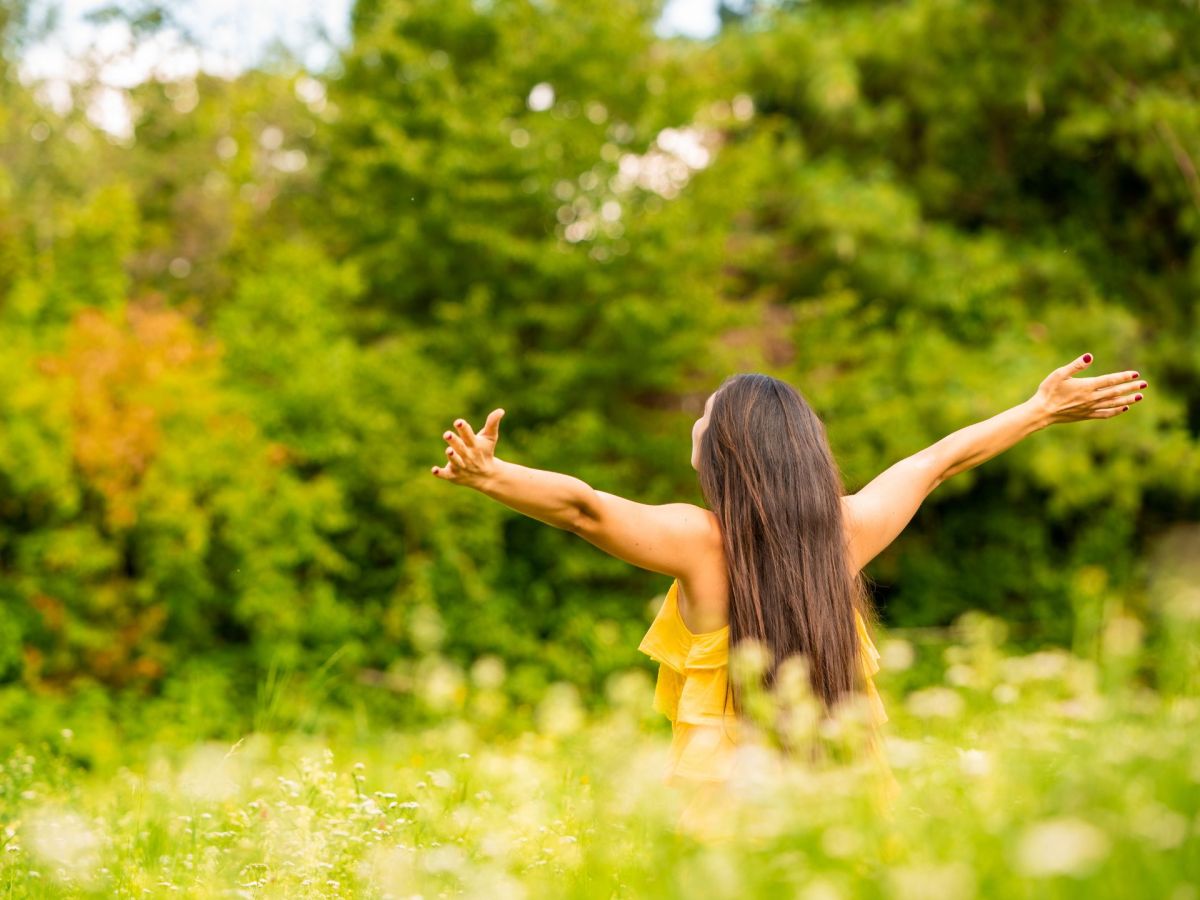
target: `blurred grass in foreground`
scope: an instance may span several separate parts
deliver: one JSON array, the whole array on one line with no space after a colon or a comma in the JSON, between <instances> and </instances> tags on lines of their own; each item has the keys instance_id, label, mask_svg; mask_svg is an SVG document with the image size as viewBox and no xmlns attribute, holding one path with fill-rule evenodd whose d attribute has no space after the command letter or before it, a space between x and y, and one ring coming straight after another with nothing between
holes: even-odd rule
<instances>
[{"instance_id":1,"label":"blurred grass in foreground","mask_svg":"<svg viewBox=\"0 0 1200 900\"><path fill-rule=\"evenodd\" d=\"M608 711L589 714L567 684L550 690L524 733L499 738L476 702L422 731L396 733L344 712L316 734L299 730L255 731L234 742L180 741L177 722L100 758L86 753L87 734L69 730L10 751L0 767L0 889L7 896L483 897L732 897L788 895L802 897L1196 897L1200 874L1200 698L1160 694L1131 676L1143 652L1137 630L1115 617L1096 661L1055 650L1015 656L1002 650L1003 626L992 618L969 614L960 620L953 643L880 635L885 669L879 681L890 714L886 747L901 789L892 818L876 816L863 768L791 769L784 781L747 783L735 817L740 837L730 844L708 846L672 831L681 800L657 780L666 748L662 719L650 713L652 681L643 669L623 673L608 682ZM1178 619L1179 636L1195 638L1195 617ZM475 683L494 690L494 673L476 673ZM1173 666L1195 666L1195 655L1169 657ZM1172 683L1194 683L1195 673L1176 672Z\"/></svg>"}]
</instances>

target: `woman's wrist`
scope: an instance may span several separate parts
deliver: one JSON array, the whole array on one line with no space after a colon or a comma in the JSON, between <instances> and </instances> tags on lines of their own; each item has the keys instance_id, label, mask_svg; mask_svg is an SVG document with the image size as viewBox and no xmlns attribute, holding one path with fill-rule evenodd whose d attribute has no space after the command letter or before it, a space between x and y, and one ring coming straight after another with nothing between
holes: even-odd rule
<instances>
[{"instance_id":1,"label":"woman's wrist","mask_svg":"<svg viewBox=\"0 0 1200 900\"><path fill-rule=\"evenodd\" d=\"M503 468L509 464L496 457L492 457L489 464L466 485L482 493L490 495L489 491L494 490Z\"/></svg>"},{"instance_id":2,"label":"woman's wrist","mask_svg":"<svg viewBox=\"0 0 1200 900\"><path fill-rule=\"evenodd\" d=\"M1056 422L1052 412L1044 401L1039 395L1035 394L1021 405L1032 426L1032 431L1040 430Z\"/></svg>"}]
</instances>

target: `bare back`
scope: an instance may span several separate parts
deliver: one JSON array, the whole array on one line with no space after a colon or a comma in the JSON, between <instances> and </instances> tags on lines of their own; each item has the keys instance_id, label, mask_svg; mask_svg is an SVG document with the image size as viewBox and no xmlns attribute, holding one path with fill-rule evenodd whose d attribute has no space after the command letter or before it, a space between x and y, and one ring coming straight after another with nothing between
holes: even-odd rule
<instances>
[{"instance_id":1,"label":"bare back","mask_svg":"<svg viewBox=\"0 0 1200 900\"><path fill-rule=\"evenodd\" d=\"M697 553L695 564L686 577L680 576L677 596L679 612L687 629L694 634L701 634L718 630L728 624L729 587L726 560L723 545L717 538ZM716 516L710 511L706 511L712 518L714 526L712 533L719 537L720 532L716 522ZM843 497L844 522L848 521L849 510ZM850 550L853 558L857 558L852 536Z\"/></svg>"}]
</instances>

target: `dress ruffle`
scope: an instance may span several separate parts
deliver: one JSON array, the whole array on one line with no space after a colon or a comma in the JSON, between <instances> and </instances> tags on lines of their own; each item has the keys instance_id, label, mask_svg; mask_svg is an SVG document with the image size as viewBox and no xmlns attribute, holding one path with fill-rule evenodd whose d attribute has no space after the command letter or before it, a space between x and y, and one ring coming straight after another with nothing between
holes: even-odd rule
<instances>
[{"instance_id":1,"label":"dress ruffle","mask_svg":"<svg viewBox=\"0 0 1200 900\"><path fill-rule=\"evenodd\" d=\"M880 654L872 640L860 613L855 609L856 625L859 637L860 659L865 691L875 723L881 724L889 720L874 682L873 677L880 669Z\"/></svg>"},{"instance_id":2,"label":"dress ruffle","mask_svg":"<svg viewBox=\"0 0 1200 900\"><path fill-rule=\"evenodd\" d=\"M728 627L698 635L688 632L679 614L677 604L678 582L673 582L655 620L637 648L660 663L654 697L654 709L667 717L673 724L673 737L662 779L668 784L677 785L685 781L726 781L732 773L740 731L731 703L726 710L728 646Z\"/></svg>"},{"instance_id":3,"label":"dress ruffle","mask_svg":"<svg viewBox=\"0 0 1200 900\"><path fill-rule=\"evenodd\" d=\"M673 582L654 620L637 649L660 663L652 707L672 721L672 742L661 780L671 786L728 780L733 773L741 733L731 702L727 708L729 628L693 635L683 622L677 606L678 580ZM875 723L882 723L888 718L872 678L879 670L879 654L866 629L865 622L855 610L861 664L866 694Z\"/></svg>"}]
</instances>

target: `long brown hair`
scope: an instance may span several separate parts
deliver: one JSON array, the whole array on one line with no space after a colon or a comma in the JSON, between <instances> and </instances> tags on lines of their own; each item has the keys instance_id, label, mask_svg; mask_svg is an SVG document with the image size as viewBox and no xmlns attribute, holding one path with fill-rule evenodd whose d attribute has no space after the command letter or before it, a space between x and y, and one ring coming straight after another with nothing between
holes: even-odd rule
<instances>
[{"instance_id":1,"label":"long brown hair","mask_svg":"<svg viewBox=\"0 0 1200 900\"><path fill-rule=\"evenodd\" d=\"M707 428L699 440L697 469L702 493L719 522L729 575L729 650L752 638L767 651L762 687L772 688L779 665L792 656L802 656L814 696L823 703L826 714L861 687L856 609L868 624L874 620L863 574L852 570L843 523L843 480L829 446L824 424L797 388L766 374L745 373L728 376L714 392ZM730 676L726 707L731 696L736 714L743 714L740 688Z\"/></svg>"}]
</instances>

